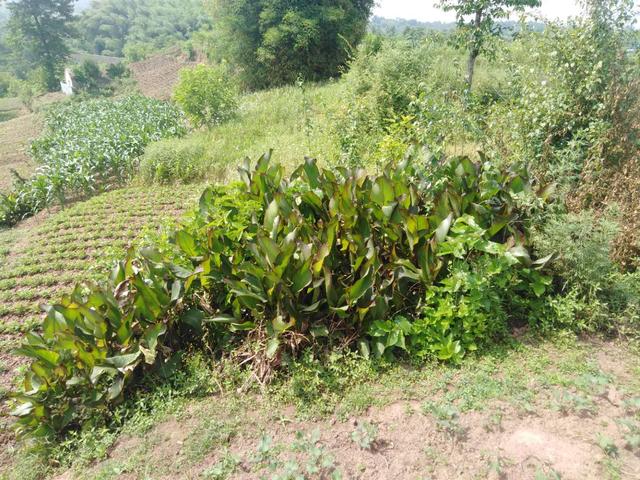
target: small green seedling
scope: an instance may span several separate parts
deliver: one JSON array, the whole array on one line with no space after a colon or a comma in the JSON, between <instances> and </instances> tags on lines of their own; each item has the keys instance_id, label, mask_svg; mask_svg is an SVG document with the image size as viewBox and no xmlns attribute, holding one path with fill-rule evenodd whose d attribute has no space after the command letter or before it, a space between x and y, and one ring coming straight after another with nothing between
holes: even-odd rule
<instances>
[{"instance_id":1,"label":"small green seedling","mask_svg":"<svg viewBox=\"0 0 640 480\"><path fill-rule=\"evenodd\" d=\"M613 440L609 437L602 434L598 434L597 441L598 445L607 456L614 458L618 456L619 451Z\"/></svg>"},{"instance_id":2,"label":"small green seedling","mask_svg":"<svg viewBox=\"0 0 640 480\"><path fill-rule=\"evenodd\" d=\"M361 422L351 434L352 439L361 449L370 451L374 449L377 440L378 430L377 426L367 422Z\"/></svg>"},{"instance_id":3,"label":"small green seedling","mask_svg":"<svg viewBox=\"0 0 640 480\"><path fill-rule=\"evenodd\" d=\"M433 403L428 403L424 405L424 410L432 414L435 418L437 427L441 431L445 432L454 439L459 439L464 436L465 430L460 423L460 415L458 409L451 405L440 405Z\"/></svg>"}]
</instances>

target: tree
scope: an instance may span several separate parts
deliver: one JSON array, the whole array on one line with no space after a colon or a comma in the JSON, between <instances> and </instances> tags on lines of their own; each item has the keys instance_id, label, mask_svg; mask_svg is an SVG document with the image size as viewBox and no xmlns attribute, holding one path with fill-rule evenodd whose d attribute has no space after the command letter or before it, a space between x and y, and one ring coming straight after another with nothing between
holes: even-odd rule
<instances>
[{"instance_id":1,"label":"tree","mask_svg":"<svg viewBox=\"0 0 640 480\"><path fill-rule=\"evenodd\" d=\"M461 42L469 51L466 81L470 89L472 85L476 61L479 56L489 48L488 41L493 37L499 36L502 32L502 27L496 20L508 18L512 11L523 11L527 7L541 6L541 0L440 0L440 6L446 11L455 11Z\"/></svg>"},{"instance_id":2,"label":"tree","mask_svg":"<svg viewBox=\"0 0 640 480\"><path fill-rule=\"evenodd\" d=\"M293 83L299 77L312 81L325 79L339 74L348 61L350 50L364 37L374 0L320 0L316 1L302 0L212 0L212 7L217 50L241 68L243 78L249 87L261 88Z\"/></svg>"},{"instance_id":3,"label":"tree","mask_svg":"<svg viewBox=\"0 0 640 480\"><path fill-rule=\"evenodd\" d=\"M76 0L16 0L8 3L8 7L11 15L8 23L9 37L9 42L14 52L28 69L42 68L45 74L45 82L48 89L53 90L59 88L59 75L69 52L66 41L73 36L74 31L70 23L73 19L74 4Z\"/></svg>"},{"instance_id":4,"label":"tree","mask_svg":"<svg viewBox=\"0 0 640 480\"><path fill-rule=\"evenodd\" d=\"M129 52L135 52L133 56L138 57L137 52L152 51L190 39L195 32L209 28L211 21L203 7L202 0L100 0L82 13L77 24L81 39L80 46L93 53L118 56L125 55Z\"/></svg>"}]
</instances>

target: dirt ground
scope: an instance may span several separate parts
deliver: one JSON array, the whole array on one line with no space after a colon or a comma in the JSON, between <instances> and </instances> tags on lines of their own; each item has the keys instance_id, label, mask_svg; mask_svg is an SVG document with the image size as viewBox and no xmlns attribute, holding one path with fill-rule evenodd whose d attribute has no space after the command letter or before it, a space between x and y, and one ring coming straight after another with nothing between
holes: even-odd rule
<instances>
[{"instance_id":1,"label":"dirt ground","mask_svg":"<svg viewBox=\"0 0 640 480\"><path fill-rule=\"evenodd\" d=\"M41 111L45 106L62 100L66 97L61 93L48 93L34 100L34 110L40 113L33 113L24 108L17 99L4 99L0 104L0 191L5 191L13 185L12 169L16 171L23 177L27 177L32 173L36 166L28 154L30 142L39 136L43 128ZM6 121L1 117L5 113Z\"/></svg>"},{"instance_id":2,"label":"dirt ground","mask_svg":"<svg viewBox=\"0 0 640 480\"><path fill-rule=\"evenodd\" d=\"M12 186L13 180L11 169L16 170L21 176L28 176L34 169L35 165L28 155L28 150L30 142L38 136L42 128L41 119L39 115L30 113L0 123L0 191L6 191Z\"/></svg>"},{"instance_id":3,"label":"dirt ground","mask_svg":"<svg viewBox=\"0 0 640 480\"><path fill-rule=\"evenodd\" d=\"M164 100L170 99L173 89L179 78L179 71L183 68L196 65L197 61L191 61L187 59L182 51L178 49L174 49L164 53L154 55L142 61L133 63L129 66L140 90L143 95Z\"/></svg>"},{"instance_id":4,"label":"dirt ground","mask_svg":"<svg viewBox=\"0 0 640 480\"><path fill-rule=\"evenodd\" d=\"M640 479L640 450L629 445L629 424L639 421L638 356L629 352L625 344L580 344L580 355L568 348L560 353L554 344L527 347L524 351L507 354L493 371L493 380L485 381L471 368L447 373L443 367L424 374L413 372L409 383L393 374L394 379L375 379L363 389L385 399L345 415L336 414L317 420L301 420L292 406L285 407L262 396L239 399L237 393L191 402L143 433L122 435L108 451L106 458L87 467L73 469L56 476L55 480L90 478L130 480L215 479L303 479L440 480L467 479L562 480ZM524 384L516 382L511 389L486 390L488 383L506 385L522 373L529 392L518 392ZM522 393L528 397L526 405L517 400ZM486 360L479 360L479 369L486 369ZM528 370L518 373L519 365Z\"/></svg>"}]
</instances>

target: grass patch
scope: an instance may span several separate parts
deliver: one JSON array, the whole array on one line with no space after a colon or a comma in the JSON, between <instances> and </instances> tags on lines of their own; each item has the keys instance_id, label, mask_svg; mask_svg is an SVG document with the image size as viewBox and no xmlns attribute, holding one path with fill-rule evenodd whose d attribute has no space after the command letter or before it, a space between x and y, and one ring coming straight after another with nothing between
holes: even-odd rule
<instances>
[{"instance_id":1,"label":"grass patch","mask_svg":"<svg viewBox=\"0 0 640 480\"><path fill-rule=\"evenodd\" d=\"M229 121L206 131L196 131L181 139L164 140L149 147L147 155L143 158L141 166L142 175L145 179L169 183L173 181L190 181L194 179L205 179L211 181L225 181L236 177L236 169L247 156L253 160L272 148L276 148L275 155L279 163L289 168L298 164L306 156L319 157L325 162L336 159L340 153L333 125L334 117L338 110L343 86L337 83L328 83L323 85L291 86L249 94L242 97L238 115ZM165 158L165 150L177 152L181 164L179 170Z\"/></svg>"},{"instance_id":2,"label":"grass patch","mask_svg":"<svg viewBox=\"0 0 640 480\"><path fill-rule=\"evenodd\" d=\"M335 354L334 358L314 358L306 354L288 377L282 377L262 393L237 366L229 368L200 356L190 357L187 365L170 383L152 387L135 395L116 413L111 428L97 423L54 447L53 457L63 468L57 470L38 464L37 458L24 453L15 456L19 463L15 471L25 475L26 464L40 475L21 478L45 478L71 467L76 478L112 479L128 473L134 478L155 478L153 472L159 469L166 475L183 475L187 472L195 478L223 478L240 468L257 474L269 466L280 472L286 471L289 461L296 461L301 468L320 453L318 438L304 434L319 429L326 434L348 419L366 417L369 407L383 408L401 400L412 400L421 406L406 415L419 415L432 420L441 437L461 445L465 441L466 415L469 411L482 412L487 433L501 431L503 423L522 413L519 409L500 410L505 404L520 405L523 390L529 392L532 414L579 415L580 411L556 412L548 402L555 392L571 386L585 390L602 383L605 376L611 384L620 385L621 378L600 372L597 363L598 349L591 345L564 338L539 343L528 340L499 347L482 356L468 356L459 368L433 363L418 365L379 364L348 354ZM350 421L344 429L349 435L348 441L364 452L377 442L384 442L384 434L373 424L359 421L353 428ZM288 425L298 434L291 448L274 434ZM634 401L640 393L625 384L627 403ZM434 455L446 457L452 443L447 440ZM620 360L632 370L634 358L630 353ZM604 456L606 471L611 471L615 458ZM356 406L352 399L367 392L367 400ZM589 393L594 401L603 402L597 388ZM582 421L596 424L602 420L597 417L585 417ZM251 449L242 453L237 451L237 442ZM344 468L344 464L331 463L332 468Z\"/></svg>"}]
</instances>

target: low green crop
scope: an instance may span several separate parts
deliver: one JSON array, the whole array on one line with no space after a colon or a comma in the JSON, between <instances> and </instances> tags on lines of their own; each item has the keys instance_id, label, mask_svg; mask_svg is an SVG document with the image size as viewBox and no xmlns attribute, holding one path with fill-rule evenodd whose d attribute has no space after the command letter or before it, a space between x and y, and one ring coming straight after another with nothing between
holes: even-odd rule
<instances>
[{"instance_id":1,"label":"low green crop","mask_svg":"<svg viewBox=\"0 0 640 480\"><path fill-rule=\"evenodd\" d=\"M264 377L306 345L335 341L359 346L363 354L389 355L398 349L414 350L430 339L424 332L435 327L442 329L443 317L434 316L431 324L416 320L444 295L450 295L461 306L460 294L474 295L473 282L458 294L446 287L464 259L506 258L503 268L523 271L517 289L508 290L512 296L544 291L544 277L526 274L534 265L524 247L523 215L517 198L531 189L524 173L474 164L467 158L446 159L423 168L420 163L407 160L374 177L361 170L322 170L310 158L286 180L282 166L271 165L267 154L251 169L248 161L240 170L244 183L228 187L209 187L202 195L197 212L166 240L132 253L116 267L109 285L78 289L48 310L41 334L29 334L20 352L32 359L15 412L22 432L45 436L76 426L96 409L105 409L122 400L125 390L141 374L151 369L166 373L177 360L177 352L186 345L204 342L212 350L224 349L243 339L247 340L240 352L251 356L256 374ZM449 320L448 327L465 348L488 335L484 328L466 329L472 317ZM495 269L488 259L487 276Z\"/></svg>"},{"instance_id":2,"label":"low green crop","mask_svg":"<svg viewBox=\"0 0 640 480\"><path fill-rule=\"evenodd\" d=\"M119 100L94 100L81 103L65 103L52 107L46 116L47 132L31 146L33 158L40 164L35 174L27 180L18 178L13 192L0 195L0 225L11 225L55 202L64 203L69 196L92 194L113 184L122 184L134 171L138 157L142 154L146 145L162 138L180 136L186 132L180 112L171 104L139 96L134 96Z\"/></svg>"}]
</instances>

